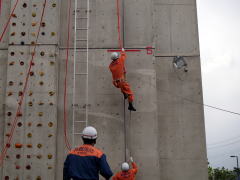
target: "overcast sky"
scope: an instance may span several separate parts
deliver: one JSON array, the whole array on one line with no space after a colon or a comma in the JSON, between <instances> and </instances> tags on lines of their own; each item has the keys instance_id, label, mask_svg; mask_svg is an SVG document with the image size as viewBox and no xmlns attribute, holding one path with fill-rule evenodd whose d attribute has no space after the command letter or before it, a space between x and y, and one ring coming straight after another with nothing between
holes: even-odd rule
<instances>
[{"instance_id":1,"label":"overcast sky","mask_svg":"<svg viewBox=\"0 0 240 180\"><path fill-rule=\"evenodd\" d=\"M204 103L210 105L215 106L240 113L240 0L197 0L198 6L198 16L199 30L201 55ZM208 159L212 167L224 167L231 169L236 165L236 159L228 157L231 155L238 155L240 159L240 116L219 111L205 107L205 120L207 140L208 150Z\"/></svg>"}]
</instances>

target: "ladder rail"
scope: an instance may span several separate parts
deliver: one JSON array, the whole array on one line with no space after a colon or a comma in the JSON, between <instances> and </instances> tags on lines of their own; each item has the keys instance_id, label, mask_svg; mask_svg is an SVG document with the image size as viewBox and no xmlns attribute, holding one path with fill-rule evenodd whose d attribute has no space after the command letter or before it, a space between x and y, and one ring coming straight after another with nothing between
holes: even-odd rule
<instances>
[{"instance_id":1,"label":"ladder rail","mask_svg":"<svg viewBox=\"0 0 240 180\"><path fill-rule=\"evenodd\" d=\"M89 71L89 31L90 15L89 16L90 8L90 2L91 1L87 0L87 70L86 74L87 72L86 83L86 126L88 126L88 98L89 92L88 94L89 86L88 88L89 84L88 83L89 79L88 75Z\"/></svg>"},{"instance_id":2,"label":"ladder rail","mask_svg":"<svg viewBox=\"0 0 240 180\"><path fill-rule=\"evenodd\" d=\"M75 147L75 136L80 134L82 134L77 131L77 124L82 123L83 123L85 127L88 126L88 118L89 114L88 113L89 89L89 76L88 78L89 70L89 36L90 16L90 1L88 0L87 1L86 15L82 17L80 16L82 15L78 15L78 9L79 11L78 4L79 6L78 0L75 0L75 5L74 12L75 10L74 23L74 49L73 54L74 52L74 56L73 67L74 65L73 74L73 89L72 94L73 92L72 99L73 107L72 120L73 118L72 125L72 139L73 147ZM75 105L76 103L76 77L80 75L84 75L86 77L85 82L86 93L85 94L85 116L84 120L75 120L76 118L76 112L77 110ZM82 73L83 72L77 72L76 65L77 57L77 53L79 52L86 53L86 72ZM78 21L80 21L81 20L87 20L85 26L87 27L78 27ZM86 34L84 38L78 38L77 34L82 32L85 30ZM79 41L84 43L84 45L83 49L78 49L77 44Z\"/></svg>"},{"instance_id":3,"label":"ladder rail","mask_svg":"<svg viewBox=\"0 0 240 180\"><path fill-rule=\"evenodd\" d=\"M76 52L77 54L76 50L77 44L76 38L77 34L77 7L78 3L77 1L79 0L75 0L75 14L74 18L75 16L74 25L75 23L74 32L74 60L73 65L74 67L73 72L74 70L73 75L73 89L72 102L73 106L72 115L73 122L72 123L72 142L74 148L75 146L75 139L74 135L75 131L75 102L76 80L76 75L75 77L76 69Z\"/></svg>"}]
</instances>

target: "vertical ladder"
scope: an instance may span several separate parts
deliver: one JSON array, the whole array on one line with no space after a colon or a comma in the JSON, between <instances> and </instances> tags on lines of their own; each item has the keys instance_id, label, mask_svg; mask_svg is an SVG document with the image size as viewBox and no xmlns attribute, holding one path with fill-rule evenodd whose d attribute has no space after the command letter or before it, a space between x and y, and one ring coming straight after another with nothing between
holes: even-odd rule
<instances>
[{"instance_id":1,"label":"vertical ladder","mask_svg":"<svg viewBox=\"0 0 240 180\"><path fill-rule=\"evenodd\" d=\"M72 140L73 148L79 145L75 143L76 138L81 139L81 135L82 129L88 125L88 73L89 45L89 0L75 0L74 17L74 61L73 84L73 100L72 98L73 106L73 111L72 118L73 116L72 131ZM76 117L77 113L79 115L85 115L84 117L80 116ZM76 93L81 96L76 97ZM79 93L84 92L83 95ZM76 90L80 90L77 93Z\"/></svg>"}]
</instances>

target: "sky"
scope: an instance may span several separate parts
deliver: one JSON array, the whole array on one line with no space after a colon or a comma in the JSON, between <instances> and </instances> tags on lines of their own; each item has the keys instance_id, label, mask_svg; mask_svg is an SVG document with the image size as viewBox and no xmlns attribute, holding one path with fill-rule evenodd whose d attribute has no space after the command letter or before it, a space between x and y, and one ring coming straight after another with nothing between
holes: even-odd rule
<instances>
[{"instance_id":1,"label":"sky","mask_svg":"<svg viewBox=\"0 0 240 180\"><path fill-rule=\"evenodd\" d=\"M202 77L203 85L204 103L213 106L240 113L240 0L197 0L198 12L198 20L200 44ZM212 167L221 167L223 166L229 169L236 167L236 158L230 158L231 155L238 155L240 164L240 116L204 107L207 144L208 161Z\"/></svg>"}]
</instances>

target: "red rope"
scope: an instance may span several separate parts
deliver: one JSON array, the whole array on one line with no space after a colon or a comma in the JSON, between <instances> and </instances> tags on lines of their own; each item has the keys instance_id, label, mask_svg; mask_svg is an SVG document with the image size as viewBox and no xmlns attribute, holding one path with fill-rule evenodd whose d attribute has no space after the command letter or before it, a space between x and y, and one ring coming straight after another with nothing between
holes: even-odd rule
<instances>
[{"instance_id":1,"label":"red rope","mask_svg":"<svg viewBox=\"0 0 240 180\"><path fill-rule=\"evenodd\" d=\"M121 28L120 23L121 25L120 18L120 9L119 0L117 0L117 12L118 26L118 35L119 47L122 48L123 48L121 37Z\"/></svg>"},{"instance_id":2,"label":"red rope","mask_svg":"<svg viewBox=\"0 0 240 180\"><path fill-rule=\"evenodd\" d=\"M0 37L0 42L1 42L5 34L11 19L13 15L19 1L20 0L17 0L14 6L14 8L13 8L9 17L6 24L5 23L4 29Z\"/></svg>"},{"instance_id":3,"label":"red rope","mask_svg":"<svg viewBox=\"0 0 240 180\"><path fill-rule=\"evenodd\" d=\"M46 5L46 1L48 0L44 0L43 8L41 16L41 18L39 26L37 35L35 44L31 58L30 64L28 69L26 79L25 81L22 95L18 104L18 106L16 114L14 118L10 132L10 134L7 140L7 142L1 153L0 158L0 166L2 165L8 149L10 148L11 143L12 139L16 126L17 122L21 112L21 109L25 94L26 94L27 87L30 75L31 70L33 65L34 65L34 59L36 52L37 42L39 37L42 21L43 23L43 18L45 11Z\"/></svg>"},{"instance_id":4,"label":"red rope","mask_svg":"<svg viewBox=\"0 0 240 180\"><path fill-rule=\"evenodd\" d=\"M71 148L68 138L67 134L68 135L67 131L68 127L67 126L68 122L67 115L67 85L68 69L69 53L70 39L71 17L71 0L69 0L68 7L68 33L67 44L66 57L65 68L65 72L64 89L64 138L66 146L68 150L71 150ZM76 11L75 13L77 13Z\"/></svg>"}]
</instances>

